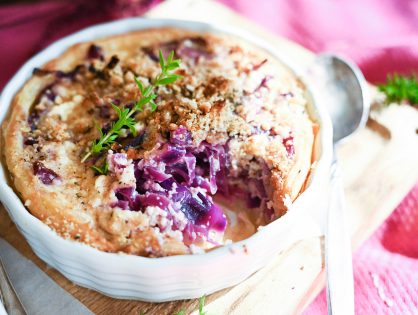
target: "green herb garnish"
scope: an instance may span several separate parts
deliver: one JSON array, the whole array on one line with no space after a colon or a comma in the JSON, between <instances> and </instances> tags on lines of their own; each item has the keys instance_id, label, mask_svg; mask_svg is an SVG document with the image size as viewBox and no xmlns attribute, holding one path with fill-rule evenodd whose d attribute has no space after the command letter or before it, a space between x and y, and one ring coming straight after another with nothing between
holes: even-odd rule
<instances>
[{"instance_id":1,"label":"green herb garnish","mask_svg":"<svg viewBox=\"0 0 418 315\"><path fill-rule=\"evenodd\" d=\"M407 101L412 105L418 105L418 83L417 78L415 75L408 77L395 74L393 75L388 75L386 84L378 85L379 90L385 94L387 103Z\"/></svg>"},{"instance_id":2,"label":"green herb garnish","mask_svg":"<svg viewBox=\"0 0 418 315\"><path fill-rule=\"evenodd\" d=\"M199 298L199 315L206 315L206 312L203 311L203 308L205 304L205 298L207 297L203 296Z\"/></svg>"},{"instance_id":3,"label":"green herb garnish","mask_svg":"<svg viewBox=\"0 0 418 315\"><path fill-rule=\"evenodd\" d=\"M90 167L90 168L98 174L103 175L107 175L108 171L109 164L108 166L108 164L106 160L102 166L98 166L94 165Z\"/></svg>"},{"instance_id":4,"label":"green herb garnish","mask_svg":"<svg viewBox=\"0 0 418 315\"><path fill-rule=\"evenodd\" d=\"M205 296L203 296L199 298L199 315L206 315L206 313L203 309L205 304ZM186 315L185 311L183 310L181 310L177 312L172 315Z\"/></svg>"},{"instance_id":5,"label":"green herb garnish","mask_svg":"<svg viewBox=\"0 0 418 315\"><path fill-rule=\"evenodd\" d=\"M156 110L157 106L154 100L157 96L153 91L157 86L166 85L174 82L182 76L172 73L180 66L181 60L173 60L174 56L174 51L171 51L166 60L164 57L161 50L159 52L159 61L161 69L161 73L157 75L149 86L145 88L139 78L135 78L135 81L141 93L141 97L140 98L131 109L127 108L120 108L112 103L112 107L116 112L118 116L118 120L112 124L110 130L104 134L101 128L97 127L100 133L100 139L94 141L89 152L85 154L81 161L83 163L90 157L100 153L111 146L118 138L121 132L122 128L129 128L132 134L136 136L136 131L135 127L136 121L133 117L136 113L142 110L145 105L150 104L152 112ZM94 170L102 174L103 168L93 167Z\"/></svg>"}]
</instances>

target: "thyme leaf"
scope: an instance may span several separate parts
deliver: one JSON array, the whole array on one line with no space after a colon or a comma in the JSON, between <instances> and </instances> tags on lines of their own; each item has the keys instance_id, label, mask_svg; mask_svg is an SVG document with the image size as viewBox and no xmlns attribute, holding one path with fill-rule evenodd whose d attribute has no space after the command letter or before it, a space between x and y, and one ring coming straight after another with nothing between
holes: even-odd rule
<instances>
[{"instance_id":1,"label":"thyme leaf","mask_svg":"<svg viewBox=\"0 0 418 315\"><path fill-rule=\"evenodd\" d=\"M199 315L206 315L206 312L204 311L203 310L205 303L206 296L204 294L203 296L199 298Z\"/></svg>"},{"instance_id":2,"label":"thyme leaf","mask_svg":"<svg viewBox=\"0 0 418 315\"><path fill-rule=\"evenodd\" d=\"M98 174L102 175L106 175L108 174L108 170L109 166L106 160L103 165L101 167L94 165L90 167L90 168Z\"/></svg>"}]
</instances>

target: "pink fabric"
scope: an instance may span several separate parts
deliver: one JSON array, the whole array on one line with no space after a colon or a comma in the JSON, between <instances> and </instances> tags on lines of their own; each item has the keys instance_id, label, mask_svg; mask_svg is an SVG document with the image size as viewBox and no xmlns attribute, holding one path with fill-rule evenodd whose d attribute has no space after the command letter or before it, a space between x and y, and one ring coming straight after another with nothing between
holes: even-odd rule
<instances>
[{"instance_id":1,"label":"pink fabric","mask_svg":"<svg viewBox=\"0 0 418 315\"><path fill-rule=\"evenodd\" d=\"M409 74L418 70L418 1L410 0L278 0L274 1L234 0L219 0L279 35L287 37L316 52L327 50L343 54L353 59L360 66L368 80L375 83L383 81L388 73L396 72ZM383 226L354 254L354 261L356 310L358 314L418 314L418 183ZM12 75L25 60L54 40L89 25L122 17L140 14L160 0L110 0L106 1L94 0L74 0L66 2L46 2L41 4L0 6L0 89L9 80ZM304 314L326 314L325 295L323 291ZM386 297L386 302L379 296L378 287ZM376 287L373 278L381 284ZM393 306L388 306L392 300Z\"/></svg>"}]
</instances>

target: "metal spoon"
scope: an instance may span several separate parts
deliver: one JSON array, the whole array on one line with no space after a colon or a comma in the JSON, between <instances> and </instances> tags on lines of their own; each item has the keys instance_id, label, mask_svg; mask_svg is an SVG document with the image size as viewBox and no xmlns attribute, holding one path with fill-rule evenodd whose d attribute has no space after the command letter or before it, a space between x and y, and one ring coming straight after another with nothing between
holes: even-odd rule
<instances>
[{"instance_id":1,"label":"metal spoon","mask_svg":"<svg viewBox=\"0 0 418 315\"><path fill-rule=\"evenodd\" d=\"M334 131L333 135L334 151L331 169L330 194L329 206L327 218L327 225L325 249L326 253L327 292L328 308L328 313L336 315L345 314L350 315L354 314L354 291L350 234L345 217L345 201L343 188L337 161L336 152L337 146L366 124L370 108L367 83L363 75L357 66L341 57L324 53L316 58L314 67L315 81L322 85L319 101L324 102L330 113Z\"/></svg>"}]
</instances>

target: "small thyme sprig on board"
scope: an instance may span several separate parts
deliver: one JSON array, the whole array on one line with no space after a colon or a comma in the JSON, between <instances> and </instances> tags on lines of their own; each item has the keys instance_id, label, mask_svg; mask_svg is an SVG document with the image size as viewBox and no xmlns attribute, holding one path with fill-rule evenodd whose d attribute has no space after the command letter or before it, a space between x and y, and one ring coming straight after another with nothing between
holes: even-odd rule
<instances>
[{"instance_id":1,"label":"small thyme sprig on board","mask_svg":"<svg viewBox=\"0 0 418 315\"><path fill-rule=\"evenodd\" d=\"M415 75L408 77L395 74L393 75L388 75L386 84L378 85L379 90L385 94L387 103L407 101L412 105L418 105L418 83L417 78Z\"/></svg>"},{"instance_id":2,"label":"small thyme sprig on board","mask_svg":"<svg viewBox=\"0 0 418 315\"><path fill-rule=\"evenodd\" d=\"M199 315L206 315L206 312L202 309L204 308L206 296L204 294L203 296L199 298Z\"/></svg>"},{"instance_id":3,"label":"small thyme sprig on board","mask_svg":"<svg viewBox=\"0 0 418 315\"><path fill-rule=\"evenodd\" d=\"M84 156L81 161L83 163L92 156L100 153L111 146L116 141L120 134L121 130L125 127L129 128L132 134L136 136L136 131L135 127L136 121L133 117L133 115L142 110L145 105L150 104L152 112L157 109L157 105L154 100L158 96L154 93L154 89L158 86L170 84L183 77L174 73L173 72L181 65L181 59L174 60L174 51L171 51L166 60L164 57L161 50L159 52L159 60L161 71L154 79L149 86L145 88L141 81L137 78L134 79L141 93L141 97L134 105L131 109L127 108L120 108L112 103L111 105L118 115L118 120L112 123L110 130L105 134L100 127L97 127L100 133L100 138L94 141L89 151ZM101 167L94 166L91 168L100 174L107 174L107 168L106 163Z\"/></svg>"},{"instance_id":4,"label":"small thyme sprig on board","mask_svg":"<svg viewBox=\"0 0 418 315\"><path fill-rule=\"evenodd\" d=\"M203 310L205 303L206 296L204 295L199 298L199 315L206 315L207 313ZM172 315L186 315L186 314L184 310L181 310L177 312Z\"/></svg>"}]
</instances>

